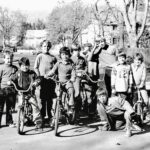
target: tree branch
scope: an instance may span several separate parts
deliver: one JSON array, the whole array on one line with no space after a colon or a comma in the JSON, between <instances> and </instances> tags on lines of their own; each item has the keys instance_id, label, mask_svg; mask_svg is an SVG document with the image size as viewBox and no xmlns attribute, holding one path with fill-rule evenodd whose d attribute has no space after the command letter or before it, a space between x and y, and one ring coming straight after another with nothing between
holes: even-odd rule
<instances>
[{"instance_id":1,"label":"tree branch","mask_svg":"<svg viewBox=\"0 0 150 150\"><path fill-rule=\"evenodd\" d=\"M137 37L137 39L138 41L141 36L142 36L146 22L148 11L149 3L148 5L149 1L150 0L145 0L145 7L144 18L143 16L144 19L143 20L141 29Z\"/></svg>"}]
</instances>

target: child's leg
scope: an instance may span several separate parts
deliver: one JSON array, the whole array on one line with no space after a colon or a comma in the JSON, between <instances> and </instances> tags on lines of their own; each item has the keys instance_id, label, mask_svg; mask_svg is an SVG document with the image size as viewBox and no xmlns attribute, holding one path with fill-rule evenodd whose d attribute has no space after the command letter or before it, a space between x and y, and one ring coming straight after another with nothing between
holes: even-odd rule
<instances>
[{"instance_id":1,"label":"child's leg","mask_svg":"<svg viewBox=\"0 0 150 150\"><path fill-rule=\"evenodd\" d=\"M131 114L135 112L133 108L128 101L125 100L125 101L122 107L123 107L124 110L129 114Z\"/></svg>"},{"instance_id":2,"label":"child's leg","mask_svg":"<svg viewBox=\"0 0 150 150\"><path fill-rule=\"evenodd\" d=\"M6 125L13 124L12 110L14 105L14 96L12 95L7 95L6 100Z\"/></svg>"},{"instance_id":3,"label":"child's leg","mask_svg":"<svg viewBox=\"0 0 150 150\"><path fill-rule=\"evenodd\" d=\"M33 112L33 121L36 123L38 121L42 122L41 114L40 113L40 109L39 109L37 101L35 97L31 97L29 100L29 101L31 104Z\"/></svg>"},{"instance_id":4,"label":"child's leg","mask_svg":"<svg viewBox=\"0 0 150 150\"><path fill-rule=\"evenodd\" d=\"M130 137L131 135L131 127L132 123L131 122L131 117L129 112L128 114L127 110L124 114L124 115L126 122L126 136Z\"/></svg>"},{"instance_id":5,"label":"child's leg","mask_svg":"<svg viewBox=\"0 0 150 150\"><path fill-rule=\"evenodd\" d=\"M149 106L149 100L147 91L145 89L141 89L140 91L141 93L142 98L143 98L144 102L148 108Z\"/></svg>"},{"instance_id":6,"label":"child's leg","mask_svg":"<svg viewBox=\"0 0 150 150\"><path fill-rule=\"evenodd\" d=\"M81 78L77 77L74 83L73 82L75 93L75 98L79 97L80 93L80 86Z\"/></svg>"},{"instance_id":7,"label":"child's leg","mask_svg":"<svg viewBox=\"0 0 150 150\"><path fill-rule=\"evenodd\" d=\"M69 104L70 106L74 106L74 92L73 83L71 82L67 82L67 84L65 86L66 89L69 97Z\"/></svg>"},{"instance_id":8,"label":"child's leg","mask_svg":"<svg viewBox=\"0 0 150 150\"><path fill-rule=\"evenodd\" d=\"M4 106L5 101L4 97L0 97L0 128L1 126L2 117Z\"/></svg>"}]
</instances>

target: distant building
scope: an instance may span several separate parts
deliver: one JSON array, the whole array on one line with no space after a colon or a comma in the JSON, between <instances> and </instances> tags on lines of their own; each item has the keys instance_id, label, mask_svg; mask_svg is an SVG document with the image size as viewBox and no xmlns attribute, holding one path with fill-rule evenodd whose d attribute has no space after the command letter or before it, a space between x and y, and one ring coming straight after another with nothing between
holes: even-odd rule
<instances>
[{"instance_id":1,"label":"distant building","mask_svg":"<svg viewBox=\"0 0 150 150\"><path fill-rule=\"evenodd\" d=\"M47 30L27 30L24 42L24 46L36 48L39 47L40 43L45 39L46 39L48 34Z\"/></svg>"}]
</instances>

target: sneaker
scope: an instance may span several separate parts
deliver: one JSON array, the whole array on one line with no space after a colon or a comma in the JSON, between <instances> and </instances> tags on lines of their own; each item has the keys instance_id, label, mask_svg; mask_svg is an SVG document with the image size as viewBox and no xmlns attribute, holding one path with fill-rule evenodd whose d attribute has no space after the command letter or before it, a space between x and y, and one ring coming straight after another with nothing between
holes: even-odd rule
<instances>
[{"instance_id":1,"label":"sneaker","mask_svg":"<svg viewBox=\"0 0 150 150\"><path fill-rule=\"evenodd\" d=\"M55 124L55 120L53 119L52 119L49 124L50 126L50 128L54 128Z\"/></svg>"},{"instance_id":2,"label":"sneaker","mask_svg":"<svg viewBox=\"0 0 150 150\"><path fill-rule=\"evenodd\" d=\"M73 114L74 112L74 107L70 107L68 111L68 114Z\"/></svg>"},{"instance_id":3,"label":"sneaker","mask_svg":"<svg viewBox=\"0 0 150 150\"><path fill-rule=\"evenodd\" d=\"M105 123L101 129L103 131L110 131L111 129L109 125L108 124L107 122L106 125Z\"/></svg>"},{"instance_id":4,"label":"sneaker","mask_svg":"<svg viewBox=\"0 0 150 150\"><path fill-rule=\"evenodd\" d=\"M127 130L125 134L125 136L130 137L132 136L132 134L130 130Z\"/></svg>"},{"instance_id":5,"label":"sneaker","mask_svg":"<svg viewBox=\"0 0 150 150\"><path fill-rule=\"evenodd\" d=\"M9 125L10 128L15 128L16 126L16 124L14 123L10 124Z\"/></svg>"}]
</instances>

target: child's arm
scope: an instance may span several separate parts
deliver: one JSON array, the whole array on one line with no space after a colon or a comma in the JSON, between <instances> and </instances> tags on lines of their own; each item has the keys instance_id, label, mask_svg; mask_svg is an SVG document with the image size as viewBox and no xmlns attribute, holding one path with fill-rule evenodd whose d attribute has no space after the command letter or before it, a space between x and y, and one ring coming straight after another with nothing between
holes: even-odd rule
<instances>
[{"instance_id":1,"label":"child's arm","mask_svg":"<svg viewBox=\"0 0 150 150\"><path fill-rule=\"evenodd\" d=\"M113 67L111 74L111 82L112 94L115 94L116 92L115 87L116 79L117 71L115 67Z\"/></svg>"},{"instance_id":2,"label":"child's arm","mask_svg":"<svg viewBox=\"0 0 150 150\"><path fill-rule=\"evenodd\" d=\"M38 77L39 76L40 76L39 68L40 62L40 57L38 56L40 56L39 54L36 58L34 66L34 70Z\"/></svg>"},{"instance_id":3,"label":"child's arm","mask_svg":"<svg viewBox=\"0 0 150 150\"><path fill-rule=\"evenodd\" d=\"M76 75L74 74L76 74L75 71L75 66L73 64L73 69L72 69L70 81L75 82Z\"/></svg>"},{"instance_id":4,"label":"child's arm","mask_svg":"<svg viewBox=\"0 0 150 150\"><path fill-rule=\"evenodd\" d=\"M139 88L143 88L145 84L146 78L146 68L144 64L143 65L143 70L141 80L141 84L140 82Z\"/></svg>"},{"instance_id":5,"label":"child's arm","mask_svg":"<svg viewBox=\"0 0 150 150\"><path fill-rule=\"evenodd\" d=\"M58 70L59 62L57 62L52 69L53 70L51 70L43 77L47 78L51 76L55 75L55 74Z\"/></svg>"}]
</instances>

